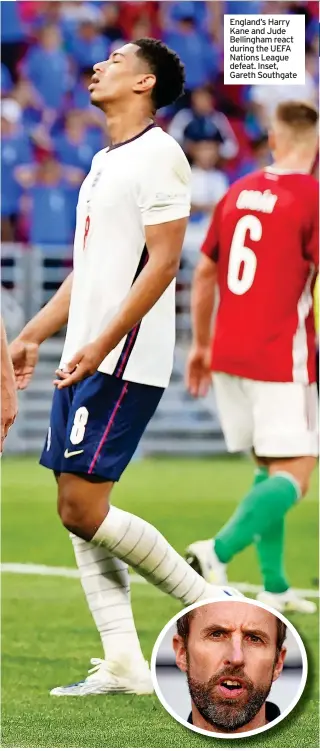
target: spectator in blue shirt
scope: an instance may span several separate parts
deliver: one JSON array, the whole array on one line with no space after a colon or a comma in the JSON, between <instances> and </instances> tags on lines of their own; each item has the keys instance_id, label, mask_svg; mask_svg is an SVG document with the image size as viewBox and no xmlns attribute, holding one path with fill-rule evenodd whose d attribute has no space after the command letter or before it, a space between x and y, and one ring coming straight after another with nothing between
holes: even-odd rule
<instances>
[{"instance_id":1,"label":"spectator in blue shirt","mask_svg":"<svg viewBox=\"0 0 320 751\"><path fill-rule=\"evenodd\" d=\"M8 68L14 80L18 79L16 71L17 63L21 57L25 49L26 31L19 15L19 2L6 1L0 3L1 21L1 56L3 64Z\"/></svg>"},{"instance_id":2,"label":"spectator in blue shirt","mask_svg":"<svg viewBox=\"0 0 320 751\"><path fill-rule=\"evenodd\" d=\"M107 38L98 32L97 26L93 21L87 20L81 22L76 32L70 41L70 51L80 70L94 65L98 61L107 59L109 55L110 42Z\"/></svg>"},{"instance_id":3,"label":"spectator in blue shirt","mask_svg":"<svg viewBox=\"0 0 320 751\"><path fill-rule=\"evenodd\" d=\"M24 26L20 17L19 10L19 3L15 2L1 2L1 42L19 42L24 40L26 36Z\"/></svg>"},{"instance_id":4,"label":"spectator in blue shirt","mask_svg":"<svg viewBox=\"0 0 320 751\"><path fill-rule=\"evenodd\" d=\"M19 203L21 195L21 188L15 178L14 173L16 166L26 162L32 162L32 150L29 140L21 126L21 109L19 105L15 100L7 99L2 102L1 115L1 204L2 229L1 236L3 241L12 241L16 239L17 221L19 209Z\"/></svg>"},{"instance_id":5,"label":"spectator in blue shirt","mask_svg":"<svg viewBox=\"0 0 320 751\"><path fill-rule=\"evenodd\" d=\"M240 14L258 14L263 12L264 1L260 0L228 0L224 3L225 7L224 12L231 15ZM275 10L274 13L279 13L279 10Z\"/></svg>"},{"instance_id":6,"label":"spectator in blue shirt","mask_svg":"<svg viewBox=\"0 0 320 751\"><path fill-rule=\"evenodd\" d=\"M62 40L60 31L58 27L54 25L49 25L42 28L39 34L39 42L36 46L31 47L23 61L22 70L23 74L29 78L41 96L45 106L56 110L61 109L64 102L66 92L71 88L72 83L68 56L61 47Z\"/></svg>"},{"instance_id":7,"label":"spectator in blue shirt","mask_svg":"<svg viewBox=\"0 0 320 751\"><path fill-rule=\"evenodd\" d=\"M207 17L207 3L200 0L196 0L196 2L191 2L184 0L181 2L176 2L168 3L168 21L170 25L170 20L171 18L171 23L181 18L181 13L194 18L198 30L205 28L205 24Z\"/></svg>"},{"instance_id":8,"label":"spectator in blue shirt","mask_svg":"<svg viewBox=\"0 0 320 751\"><path fill-rule=\"evenodd\" d=\"M215 80L219 72L220 63L219 58L219 53L213 42L209 42L208 38L196 29L196 22L194 17L188 15L188 9L184 10L185 3L181 3L176 11L179 17L175 30L164 33L164 40L168 46L174 49L181 58L186 67L186 88L190 90L211 82Z\"/></svg>"},{"instance_id":9,"label":"spectator in blue shirt","mask_svg":"<svg viewBox=\"0 0 320 751\"><path fill-rule=\"evenodd\" d=\"M26 133L32 138L35 132L35 129L39 126L46 114L46 112L43 107L43 103L40 96L32 85L30 81L21 78L15 86L13 94L15 99L20 105L22 112L22 125Z\"/></svg>"},{"instance_id":10,"label":"spectator in blue shirt","mask_svg":"<svg viewBox=\"0 0 320 751\"><path fill-rule=\"evenodd\" d=\"M96 152L103 148L104 143L101 131L98 137L86 128L84 116L81 112L74 110L68 113L65 120L65 127L63 132L56 136L53 140L54 151L61 162L66 165L77 167L82 170L85 175L90 168L93 157Z\"/></svg>"},{"instance_id":11,"label":"spectator in blue shirt","mask_svg":"<svg viewBox=\"0 0 320 751\"><path fill-rule=\"evenodd\" d=\"M25 205L27 204L30 222L29 240L32 244L46 246L42 250L50 252L50 246L67 245L72 241L75 225L75 209L79 185L82 175L78 170L66 169L53 157L49 157L40 164L23 166L16 170L16 177L25 190Z\"/></svg>"}]
</instances>

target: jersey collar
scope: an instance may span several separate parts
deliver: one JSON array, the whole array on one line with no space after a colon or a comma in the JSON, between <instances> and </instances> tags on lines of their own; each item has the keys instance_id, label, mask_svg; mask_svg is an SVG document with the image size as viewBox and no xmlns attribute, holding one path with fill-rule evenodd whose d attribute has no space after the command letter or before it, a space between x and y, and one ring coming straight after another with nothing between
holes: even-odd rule
<instances>
[{"instance_id":1,"label":"jersey collar","mask_svg":"<svg viewBox=\"0 0 320 751\"><path fill-rule=\"evenodd\" d=\"M136 140L142 136L150 130L156 127L159 127L156 123L152 122L142 131L130 139L127 140L111 146L106 149L107 153L116 149L120 147L128 144Z\"/></svg>"}]
</instances>

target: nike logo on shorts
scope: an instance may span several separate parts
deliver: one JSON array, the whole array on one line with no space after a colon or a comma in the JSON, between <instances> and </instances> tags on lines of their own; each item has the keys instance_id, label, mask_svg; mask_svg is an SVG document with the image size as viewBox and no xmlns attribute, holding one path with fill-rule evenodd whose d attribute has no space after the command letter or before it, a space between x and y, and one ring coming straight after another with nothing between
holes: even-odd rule
<instances>
[{"instance_id":1,"label":"nike logo on shorts","mask_svg":"<svg viewBox=\"0 0 320 751\"><path fill-rule=\"evenodd\" d=\"M64 453L64 457L67 458L69 458L76 455L80 454L84 452L84 450L72 451L70 453L68 449L66 449Z\"/></svg>"}]
</instances>

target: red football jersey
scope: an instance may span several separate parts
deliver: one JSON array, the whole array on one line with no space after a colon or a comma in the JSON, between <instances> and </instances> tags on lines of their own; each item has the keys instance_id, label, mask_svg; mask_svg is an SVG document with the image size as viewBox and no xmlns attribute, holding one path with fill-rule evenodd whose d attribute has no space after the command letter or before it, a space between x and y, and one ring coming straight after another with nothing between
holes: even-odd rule
<instances>
[{"instance_id":1,"label":"red football jersey","mask_svg":"<svg viewBox=\"0 0 320 751\"><path fill-rule=\"evenodd\" d=\"M310 174L278 171L273 167L246 176L234 183L217 207L201 251L217 262L220 299L214 329L212 353L212 370L251 379L265 381L310 383L316 380L315 332L312 294L318 266L319 236L318 182Z\"/></svg>"}]
</instances>

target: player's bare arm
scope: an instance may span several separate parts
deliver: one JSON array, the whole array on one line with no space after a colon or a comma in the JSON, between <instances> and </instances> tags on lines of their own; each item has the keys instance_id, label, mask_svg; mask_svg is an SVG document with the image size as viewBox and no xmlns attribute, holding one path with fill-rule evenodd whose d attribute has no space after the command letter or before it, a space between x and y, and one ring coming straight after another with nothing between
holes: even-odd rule
<instances>
[{"instance_id":1,"label":"player's bare arm","mask_svg":"<svg viewBox=\"0 0 320 751\"><path fill-rule=\"evenodd\" d=\"M217 264L209 257L202 255L195 272L192 288L191 299L191 307L193 340L187 363L186 378L186 385L188 389L193 396L205 396L211 384L210 353L210 347L211 327L215 298L215 291L217 279Z\"/></svg>"},{"instance_id":2,"label":"player's bare arm","mask_svg":"<svg viewBox=\"0 0 320 751\"><path fill-rule=\"evenodd\" d=\"M17 415L18 407L15 380L13 368L8 346L4 324L1 318L1 452L3 447L3 443L7 435L9 429L13 423Z\"/></svg>"},{"instance_id":3,"label":"player's bare arm","mask_svg":"<svg viewBox=\"0 0 320 751\"><path fill-rule=\"evenodd\" d=\"M118 313L107 327L97 339L77 352L64 370L57 371L60 380L54 382L60 389L71 385L93 374L104 359L149 311L160 298L177 274L187 222L187 217L173 221L145 227L145 235L146 245L148 249L149 259L144 269L133 285Z\"/></svg>"},{"instance_id":4,"label":"player's bare arm","mask_svg":"<svg viewBox=\"0 0 320 751\"><path fill-rule=\"evenodd\" d=\"M38 359L38 350L41 343L51 336L56 333L67 323L69 311L73 274L73 271L65 280L57 292L47 304L24 328L20 334L10 345L10 353L12 360L18 389L25 389L29 383Z\"/></svg>"}]
</instances>

